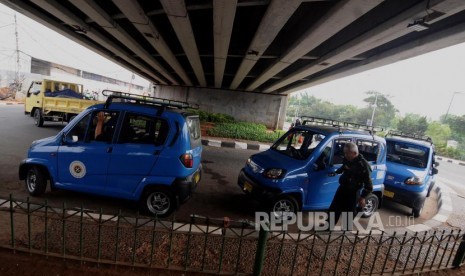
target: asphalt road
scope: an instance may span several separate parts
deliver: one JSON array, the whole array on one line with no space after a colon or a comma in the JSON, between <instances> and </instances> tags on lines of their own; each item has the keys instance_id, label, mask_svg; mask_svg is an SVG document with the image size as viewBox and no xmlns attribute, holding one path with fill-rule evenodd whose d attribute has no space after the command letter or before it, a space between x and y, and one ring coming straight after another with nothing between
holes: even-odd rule
<instances>
[{"instance_id":1,"label":"asphalt road","mask_svg":"<svg viewBox=\"0 0 465 276\"><path fill-rule=\"evenodd\" d=\"M176 213L176 219L187 220L190 214L195 214L217 218L228 217L232 219L253 219L256 211L262 211L263 207L245 195L236 184L238 174L248 157L258 151L208 147L204 147L203 162L204 174L194 197L181 207ZM45 123L43 128L36 127L33 123L33 119L23 114L23 105L9 106L0 106L0 153L2 157L0 161L0 197L6 198L10 193L16 199L23 201L28 197L24 182L18 180L18 166L21 160L26 157L27 150L32 141L45 137L52 136L62 129L64 125L60 123ZM65 201L68 207L78 207L82 206L87 209L96 210L102 208L105 213L116 213L120 210L127 215L135 215L137 209L135 203L122 200L64 191L51 192L48 190L42 197L30 198L32 202L43 203L46 198L51 206L60 207ZM386 201L380 212L381 218L386 227L397 227L420 223L434 216L436 209L436 201L429 197L425 210L420 218L413 220L409 218L410 209L401 205ZM451 163L440 167L440 176L450 178L459 183L463 182L464 177L459 174L465 167L455 168Z\"/></svg>"}]
</instances>

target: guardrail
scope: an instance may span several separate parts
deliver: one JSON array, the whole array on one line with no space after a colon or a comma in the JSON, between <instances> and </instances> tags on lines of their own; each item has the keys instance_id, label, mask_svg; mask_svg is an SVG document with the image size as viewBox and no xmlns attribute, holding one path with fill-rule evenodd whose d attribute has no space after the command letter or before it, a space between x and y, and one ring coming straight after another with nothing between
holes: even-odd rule
<instances>
[{"instance_id":1,"label":"guardrail","mask_svg":"<svg viewBox=\"0 0 465 276\"><path fill-rule=\"evenodd\" d=\"M111 264L137 267L156 268L207 273L271 275L385 274L408 274L455 267L459 267L463 262L465 254L465 237L463 231L447 229L420 233L404 233L382 234L351 232L268 232L263 229L256 230L253 223L246 221L232 221L228 219L214 219L192 215L189 222L176 222L174 217L170 220L139 216L128 217L121 214L109 215L80 208L67 208L65 203L59 208L49 206L46 200L43 204L16 201L11 195L8 199L0 199L0 238L0 247L21 251L100 264Z\"/></svg>"}]
</instances>

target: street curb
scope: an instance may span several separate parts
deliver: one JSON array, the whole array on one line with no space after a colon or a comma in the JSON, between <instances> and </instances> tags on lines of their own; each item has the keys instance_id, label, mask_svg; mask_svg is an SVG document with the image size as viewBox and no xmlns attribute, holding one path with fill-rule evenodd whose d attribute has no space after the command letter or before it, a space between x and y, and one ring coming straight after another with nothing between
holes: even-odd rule
<instances>
[{"instance_id":1,"label":"street curb","mask_svg":"<svg viewBox=\"0 0 465 276\"><path fill-rule=\"evenodd\" d=\"M440 226L447 222L450 215L453 211L452 202L450 195L450 188L445 184L440 182L436 182L434 190L438 196L437 200L438 210L437 214L430 219L422 223L409 226L405 227L407 229L412 232L419 232L428 231Z\"/></svg>"},{"instance_id":2,"label":"street curb","mask_svg":"<svg viewBox=\"0 0 465 276\"><path fill-rule=\"evenodd\" d=\"M456 164L463 166L465 166L465 162L460 160L457 160L445 157L437 156L436 157L437 160L449 163Z\"/></svg>"},{"instance_id":3,"label":"street curb","mask_svg":"<svg viewBox=\"0 0 465 276\"><path fill-rule=\"evenodd\" d=\"M20 102L16 102L4 101L0 101L0 105L21 105L25 103Z\"/></svg>"},{"instance_id":4,"label":"street curb","mask_svg":"<svg viewBox=\"0 0 465 276\"><path fill-rule=\"evenodd\" d=\"M440 226L446 222L453 210L450 194L450 188L443 183L436 181L434 190L438 196L437 200L438 210L437 214L432 218L422 223L416 224L401 228L392 228L385 232L401 231L406 230L413 233L418 232L428 231ZM262 144L253 144L231 141L224 142L226 141L205 139L201 141L204 146L221 147L241 149L257 150L261 151L266 150L271 146ZM465 162L441 157L435 157L439 160L451 163L453 163L465 166Z\"/></svg>"},{"instance_id":5,"label":"street curb","mask_svg":"<svg viewBox=\"0 0 465 276\"><path fill-rule=\"evenodd\" d=\"M206 146L217 147L221 147L238 149L253 150L263 151L269 149L270 147L269 145L263 144L249 143L233 141L225 141L210 139L202 139L202 145Z\"/></svg>"}]
</instances>

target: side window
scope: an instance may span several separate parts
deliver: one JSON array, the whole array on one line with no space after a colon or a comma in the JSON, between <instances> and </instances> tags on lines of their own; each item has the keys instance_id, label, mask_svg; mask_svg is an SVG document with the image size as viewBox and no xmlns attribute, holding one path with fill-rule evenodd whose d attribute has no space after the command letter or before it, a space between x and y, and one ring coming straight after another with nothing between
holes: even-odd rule
<instances>
[{"instance_id":1,"label":"side window","mask_svg":"<svg viewBox=\"0 0 465 276\"><path fill-rule=\"evenodd\" d=\"M359 152L368 162L372 162L376 163L378 158L379 150L379 143L374 141L361 140L357 140L357 144Z\"/></svg>"},{"instance_id":2,"label":"side window","mask_svg":"<svg viewBox=\"0 0 465 276\"><path fill-rule=\"evenodd\" d=\"M317 160L316 162L318 169L323 169L329 167L330 164L329 163L331 155L332 145L331 143L325 147L320 156Z\"/></svg>"},{"instance_id":3,"label":"side window","mask_svg":"<svg viewBox=\"0 0 465 276\"><path fill-rule=\"evenodd\" d=\"M352 141L350 138L345 138L341 139L335 139L333 144L334 144L333 156L332 160L332 164L341 164L343 163L344 153L344 148L345 144Z\"/></svg>"},{"instance_id":4,"label":"side window","mask_svg":"<svg viewBox=\"0 0 465 276\"><path fill-rule=\"evenodd\" d=\"M118 143L152 144L157 145L162 145L165 141L168 134L168 125L166 121L162 119L158 119L151 117L137 114L127 113L125 116L119 138L118 139Z\"/></svg>"},{"instance_id":5,"label":"side window","mask_svg":"<svg viewBox=\"0 0 465 276\"><path fill-rule=\"evenodd\" d=\"M110 143L112 141L115 131L119 116L119 112L111 111L97 111L92 114L92 124L90 128L90 132L88 140L91 141L106 142Z\"/></svg>"},{"instance_id":6,"label":"side window","mask_svg":"<svg viewBox=\"0 0 465 276\"><path fill-rule=\"evenodd\" d=\"M90 116L92 115L90 113L83 118L69 131L67 135L67 139L72 140L76 142L83 142L85 138L85 135Z\"/></svg>"},{"instance_id":7,"label":"side window","mask_svg":"<svg viewBox=\"0 0 465 276\"><path fill-rule=\"evenodd\" d=\"M201 140L200 138L201 136L200 121L198 117L187 117L186 119L186 123L187 123L190 136L190 140L191 148L195 148L201 146Z\"/></svg>"}]
</instances>

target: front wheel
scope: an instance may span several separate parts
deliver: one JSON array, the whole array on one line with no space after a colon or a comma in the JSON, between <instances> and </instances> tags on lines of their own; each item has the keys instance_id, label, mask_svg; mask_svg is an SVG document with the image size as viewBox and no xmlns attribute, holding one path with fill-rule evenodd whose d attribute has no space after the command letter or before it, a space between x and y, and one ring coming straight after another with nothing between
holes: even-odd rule
<instances>
[{"instance_id":1,"label":"front wheel","mask_svg":"<svg viewBox=\"0 0 465 276\"><path fill-rule=\"evenodd\" d=\"M379 204L379 200L377 196L373 194L369 194L365 199L365 208L364 206L361 210L363 219L369 217L375 213L378 208Z\"/></svg>"},{"instance_id":2,"label":"front wheel","mask_svg":"<svg viewBox=\"0 0 465 276\"><path fill-rule=\"evenodd\" d=\"M35 109L34 116L34 121L36 126L41 127L42 127L44 123L44 119L42 113L40 109Z\"/></svg>"},{"instance_id":3,"label":"front wheel","mask_svg":"<svg viewBox=\"0 0 465 276\"><path fill-rule=\"evenodd\" d=\"M277 218L283 218L286 214L290 215L292 213L296 214L299 210L299 206L297 201L293 196L287 195L282 195L273 200L271 205L271 209L272 215L273 215Z\"/></svg>"},{"instance_id":4,"label":"front wheel","mask_svg":"<svg viewBox=\"0 0 465 276\"><path fill-rule=\"evenodd\" d=\"M146 191L140 202L142 210L158 217L166 217L171 214L174 210L176 206L174 198L172 194L169 190L161 188L153 188Z\"/></svg>"},{"instance_id":5,"label":"front wheel","mask_svg":"<svg viewBox=\"0 0 465 276\"><path fill-rule=\"evenodd\" d=\"M416 218L420 217L421 214L423 210L423 206L419 207L421 208L412 208L412 214L414 218Z\"/></svg>"},{"instance_id":6,"label":"front wheel","mask_svg":"<svg viewBox=\"0 0 465 276\"><path fill-rule=\"evenodd\" d=\"M38 196L42 195L45 191L46 189L46 185L47 181L45 176L41 169L35 166L33 166L28 170L26 180L26 186L29 193L33 196Z\"/></svg>"}]
</instances>

